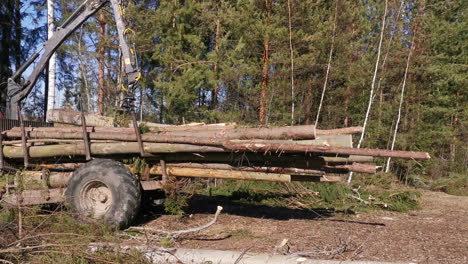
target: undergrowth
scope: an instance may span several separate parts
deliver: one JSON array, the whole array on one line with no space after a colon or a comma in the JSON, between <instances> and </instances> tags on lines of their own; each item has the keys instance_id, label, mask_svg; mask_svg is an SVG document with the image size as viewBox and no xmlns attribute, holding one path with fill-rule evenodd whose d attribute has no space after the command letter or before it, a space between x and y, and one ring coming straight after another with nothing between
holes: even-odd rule
<instances>
[{"instance_id":1,"label":"undergrowth","mask_svg":"<svg viewBox=\"0 0 468 264\"><path fill-rule=\"evenodd\" d=\"M100 250L91 253L88 248L90 243L95 242L119 242L113 231L109 226L99 222L80 222L76 221L71 213L59 207L43 206L34 206L21 208L21 237L19 237L19 216L17 208L2 209L0 213L0 231L2 235L0 238L0 262L9 263L126 263L148 263L141 253L134 251L125 253Z\"/></svg>"},{"instance_id":2,"label":"undergrowth","mask_svg":"<svg viewBox=\"0 0 468 264\"><path fill-rule=\"evenodd\" d=\"M452 173L446 178L440 178L430 184L430 189L436 191L442 191L452 195L467 196L468 196L468 174L464 174Z\"/></svg>"},{"instance_id":3,"label":"undergrowth","mask_svg":"<svg viewBox=\"0 0 468 264\"><path fill-rule=\"evenodd\" d=\"M262 182L232 181L225 181L221 186L209 188L210 190L200 190L201 194L209 195L215 198L221 198L243 203L271 206L279 206L300 209L314 209L321 208L347 212L354 211L363 211L371 209L378 209L402 212L413 210L419 207L418 199L420 194L417 190L397 184L390 174L378 174L372 177L362 177L356 176L355 184L352 187L342 183L321 183L297 182L286 184L282 183Z\"/></svg>"}]
</instances>

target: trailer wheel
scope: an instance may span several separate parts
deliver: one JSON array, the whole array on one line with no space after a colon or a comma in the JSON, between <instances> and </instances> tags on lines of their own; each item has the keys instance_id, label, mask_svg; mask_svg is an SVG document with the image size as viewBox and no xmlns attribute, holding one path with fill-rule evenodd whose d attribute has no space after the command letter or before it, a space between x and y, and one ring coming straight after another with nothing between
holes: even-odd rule
<instances>
[{"instance_id":1,"label":"trailer wheel","mask_svg":"<svg viewBox=\"0 0 468 264\"><path fill-rule=\"evenodd\" d=\"M141 190L138 179L121 163L116 161L105 159L97 159L89 162L75 171L69 181L65 194L68 205L79 214L82 219L90 218L101 219L116 228L122 229L128 227L137 214L140 205L141 197Z\"/></svg>"}]
</instances>

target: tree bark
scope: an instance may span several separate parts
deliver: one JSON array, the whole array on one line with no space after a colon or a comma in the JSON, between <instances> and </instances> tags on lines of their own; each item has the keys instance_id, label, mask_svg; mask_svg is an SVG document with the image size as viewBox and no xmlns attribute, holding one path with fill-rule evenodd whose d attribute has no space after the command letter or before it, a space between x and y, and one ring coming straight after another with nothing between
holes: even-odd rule
<instances>
[{"instance_id":1,"label":"tree bark","mask_svg":"<svg viewBox=\"0 0 468 264\"><path fill-rule=\"evenodd\" d=\"M48 118L48 113L54 109L55 105L56 96L55 96L56 62L56 57L55 53L49 58L48 69L48 83L47 96L46 115L46 119L49 123L50 121ZM47 0L47 6L48 14L47 18L48 30L48 40L54 35L55 30L54 19L55 21L54 8L54 0Z\"/></svg>"},{"instance_id":2,"label":"tree bark","mask_svg":"<svg viewBox=\"0 0 468 264\"><path fill-rule=\"evenodd\" d=\"M266 16L266 24L267 28L264 42L263 53L262 81L261 84L260 102L259 111L259 122L265 125L266 117L266 113L267 95L267 91L269 76L268 72L269 68L269 55L270 41L269 37L268 28L270 25L270 17L272 4L272 0L265 0Z\"/></svg>"}]
</instances>

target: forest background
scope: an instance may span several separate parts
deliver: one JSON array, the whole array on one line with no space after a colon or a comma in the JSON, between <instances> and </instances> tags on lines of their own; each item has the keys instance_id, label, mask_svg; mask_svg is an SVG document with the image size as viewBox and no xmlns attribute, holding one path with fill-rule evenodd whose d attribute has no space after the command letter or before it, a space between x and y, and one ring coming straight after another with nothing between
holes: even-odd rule
<instances>
[{"instance_id":1,"label":"forest background","mask_svg":"<svg viewBox=\"0 0 468 264\"><path fill-rule=\"evenodd\" d=\"M425 181L418 176L423 174L427 180L467 175L468 153L467 89L468 85L468 4L462 0L390 0L386 1L254 0L127 0L125 16L132 30L128 37L134 45L143 75L140 88L137 92L137 107L141 118L148 121L171 124L195 122L232 122L251 125L266 125L315 124L322 129L362 125L367 119L367 130L361 147L391 149L395 125L399 124L395 148L401 150L428 151L435 158L422 164L415 161L393 161L392 170L399 176L416 182ZM117 34L110 8L100 11L68 39L57 52L57 108L79 109L79 98L83 98L83 111L112 115L118 110L122 96L122 79ZM0 5L0 74L1 108L5 103L5 80L47 39L46 0L1 0ZM34 88L23 109L30 119L42 119L45 106L43 81ZM54 0L56 26L60 24L82 1ZM48 79L46 72L41 80Z\"/></svg>"}]
</instances>

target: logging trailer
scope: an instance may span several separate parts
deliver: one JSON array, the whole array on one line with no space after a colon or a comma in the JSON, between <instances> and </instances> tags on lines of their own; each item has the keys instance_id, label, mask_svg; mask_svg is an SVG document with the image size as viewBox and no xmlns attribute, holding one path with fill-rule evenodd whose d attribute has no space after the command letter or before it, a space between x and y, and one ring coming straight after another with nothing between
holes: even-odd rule
<instances>
[{"instance_id":1,"label":"logging trailer","mask_svg":"<svg viewBox=\"0 0 468 264\"><path fill-rule=\"evenodd\" d=\"M131 31L126 26L122 2L118 0L85 0L43 46L42 50L35 53L8 79L6 119L0 119L0 169L4 186L0 186L0 200L3 206L16 206L66 202L69 207L80 215L104 220L117 228L125 228L134 219L139 209L142 192L161 189L167 182L176 177L207 178L285 182L299 181L328 182L341 181L341 176L351 171L366 173L376 173L377 167L369 164L374 157L389 157L429 159L429 154L422 152L394 151L371 149L354 149L352 143L352 134L361 133L362 129L358 127L327 130L320 130L308 125L304 126L249 128L240 128L231 124L191 125L176 126L157 124L145 124L144 132L136 118L134 107L134 92L141 77L136 58L126 39L126 34ZM28 96L53 53L65 40L72 33L91 16L108 3L112 6L116 22L126 79L123 91L122 110L131 116L130 127L98 126L90 116L80 112L54 109L50 114L56 123L24 121L21 111L21 101ZM39 58L27 80L20 84L20 76ZM73 123L78 126L59 127L58 123Z\"/></svg>"}]
</instances>

